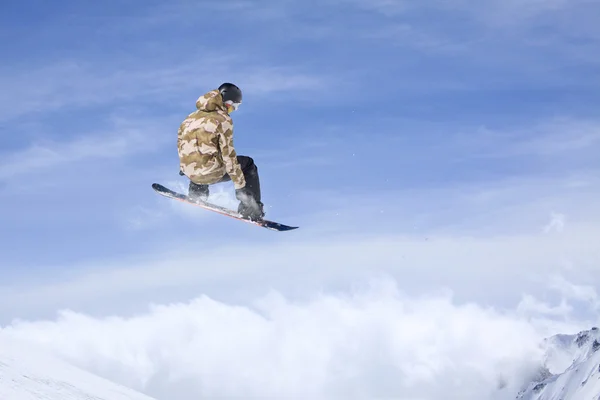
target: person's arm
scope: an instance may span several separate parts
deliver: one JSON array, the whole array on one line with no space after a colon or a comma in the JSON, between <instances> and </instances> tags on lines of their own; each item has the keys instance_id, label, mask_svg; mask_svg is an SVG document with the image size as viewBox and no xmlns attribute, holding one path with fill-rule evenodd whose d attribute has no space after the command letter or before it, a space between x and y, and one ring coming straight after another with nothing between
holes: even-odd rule
<instances>
[{"instance_id":1,"label":"person's arm","mask_svg":"<svg viewBox=\"0 0 600 400\"><path fill-rule=\"evenodd\" d=\"M239 164L233 142L233 123L229 120L220 124L219 129L219 142L222 156L226 167L226 171L233 182L236 189L241 189L245 187L246 183L240 164Z\"/></svg>"}]
</instances>

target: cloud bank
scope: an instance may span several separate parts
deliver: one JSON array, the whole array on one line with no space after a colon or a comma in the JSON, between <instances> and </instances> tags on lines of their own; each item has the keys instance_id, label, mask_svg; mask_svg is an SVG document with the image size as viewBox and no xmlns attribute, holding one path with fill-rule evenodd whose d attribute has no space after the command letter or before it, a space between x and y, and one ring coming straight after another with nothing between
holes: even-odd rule
<instances>
[{"instance_id":1,"label":"cloud bank","mask_svg":"<svg viewBox=\"0 0 600 400\"><path fill-rule=\"evenodd\" d=\"M226 304L202 295L189 302L154 306L145 313L128 318L116 317L96 318L65 310L55 321L15 322L1 331L2 335L17 336L48 348L76 365L161 399L193 400L199 397L366 398L440 399L451 393L458 399L510 399L535 370L541 354L540 340L549 333L547 316L536 312L540 319L532 323L532 313L523 308L516 312L483 307L475 304L458 303L448 292L412 297L401 292L394 281L385 279L373 282L368 289L342 293L321 293L303 301L291 301L275 291L248 304ZM572 322L559 328L580 328Z\"/></svg>"}]
</instances>

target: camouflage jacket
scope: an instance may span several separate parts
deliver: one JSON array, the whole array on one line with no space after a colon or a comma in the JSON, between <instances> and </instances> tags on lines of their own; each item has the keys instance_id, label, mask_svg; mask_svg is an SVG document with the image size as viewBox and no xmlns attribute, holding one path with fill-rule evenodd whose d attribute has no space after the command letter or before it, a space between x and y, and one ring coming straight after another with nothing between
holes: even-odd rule
<instances>
[{"instance_id":1,"label":"camouflage jacket","mask_svg":"<svg viewBox=\"0 0 600 400\"><path fill-rule=\"evenodd\" d=\"M226 109L218 90L213 90L198 98L196 105L197 110L191 113L181 124L178 130L178 152L180 160L180 170L193 182L199 184L210 184L218 182L225 174L229 175L236 189L243 188L246 184L233 144L233 122Z\"/></svg>"}]
</instances>

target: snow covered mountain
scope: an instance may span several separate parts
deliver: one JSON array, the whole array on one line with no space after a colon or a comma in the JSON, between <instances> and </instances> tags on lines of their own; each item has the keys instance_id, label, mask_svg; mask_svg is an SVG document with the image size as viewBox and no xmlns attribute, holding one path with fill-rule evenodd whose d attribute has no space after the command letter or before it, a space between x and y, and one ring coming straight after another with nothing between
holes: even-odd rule
<instances>
[{"instance_id":1,"label":"snow covered mountain","mask_svg":"<svg viewBox=\"0 0 600 400\"><path fill-rule=\"evenodd\" d=\"M5 400L145 400L154 400L152 398L116 384L72 366L67 363L33 348L30 344L24 344L0 335L0 399Z\"/></svg>"},{"instance_id":2,"label":"snow covered mountain","mask_svg":"<svg viewBox=\"0 0 600 400\"><path fill-rule=\"evenodd\" d=\"M546 354L545 362L538 378L516 397L520 400L600 400L600 331L595 327L590 330L580 332L574 335L554 335L544 342Z\"/></svg>"}]
</instances>

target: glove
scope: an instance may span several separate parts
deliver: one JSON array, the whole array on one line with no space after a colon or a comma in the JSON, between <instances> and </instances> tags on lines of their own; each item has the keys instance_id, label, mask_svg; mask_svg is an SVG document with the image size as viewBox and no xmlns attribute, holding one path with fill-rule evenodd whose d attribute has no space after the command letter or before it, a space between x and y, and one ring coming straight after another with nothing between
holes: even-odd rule
<instances>
[{"instance_id":1,"label":"glove","mask_svg":"<svg viewBox=\"0 0 600 400\"><path fill-rule=\"evenodd\" d=\"M262 203L257 203L256 199L252 195L252 194L246 187L236 190L236 197L240 202L238 207L238 211L243 217L252 219L253 220L259 220L263 218L265 214L263 210L263 206Z\"/></svg>"}]
</instances>

